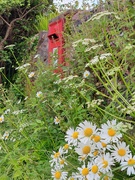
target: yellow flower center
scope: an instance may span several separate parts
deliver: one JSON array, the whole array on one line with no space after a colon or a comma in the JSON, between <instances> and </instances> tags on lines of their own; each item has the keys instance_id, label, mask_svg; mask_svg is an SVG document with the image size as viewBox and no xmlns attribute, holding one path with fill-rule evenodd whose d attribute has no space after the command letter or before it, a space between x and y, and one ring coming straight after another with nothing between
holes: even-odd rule
<instances>
[{"instance_id":1,"label":"yellow flower center","mask_svg":"<svg viewBox=\"0 0 135 180\"><path fill-rule=\"evenodd\" d=\"M94 135L96 136L92 139L96 142L99 142L101 138L100 137L99 135Z\"/></svg>"},{"instance_id":2,"label":"yellow flower center","mask_svg":"<svg viewBox=\"0 0 135 180\"><path fill-rule=\"evenodd\" d=\"M60 171L56 171L54 176L56 179L60 179L61 175L61 172Z\"/></svg>"},{"instance_id":3,"label":"yellow flower center","mask_svg":"<svg viewBox=\"0 0 135 180\"><path fill-rule=\"evenodd\" d=\"M98 155L98 150L97 150L93 152L93 155L96 156Z\"/></svg>"},{"instance_id":4,"label":"yellow flower center","mask_svg":"<svg viewBox=\"0 0 135 180\"><path fill-rule=\"evenodd\" d=\"M58 158L60 155L60 153L58 152L54 154L54 158Z\"/></svg>"},{"instance_id":5,"label":"yellow flower center","mask_svg":"<svg viewBox=\"0 0 135 180\"><path fill-rule=\"evenodd\" d=\"M103 162L103 168L106 168L108 165L108 161L104 160L103 160L102 164Z\"/></svg>"},{"instance_id":6,"label":"yellow flower center","mask_svg":"<svg viewBox=\"0 0 135 180\"><path fill-rule=\"evenodd\" d=\"M72 135L73 138L76 139L78 138L78 134L79 134L76 130Z\"/></svg>"},{"instance_id":7,"label":"yellow flower center","mask_svg":"<svg viewBox=\"0 0 135 180\"><path fill-rule=\"evenodd\" d=\"M115 136L116 132L113 128L110 128L108 131L108 135L112 137Z\"/></svg>"},{"instance_id":8,"label":"yellow flower center","mask_svg":"<svg viewBox=\"0 0 135 180\"><path fill-rule=\"evenodd\" d=\"M106 143L102 142L101 141L102 147L106 147L108 145Z\"/></svg>"},{"instance_id":9,"label":"yellow flower center","mask_svg":"<svg viewBox=\"0 0 135 180\"><path fill-rule=\"evenodd\" d=\"M66 143L63 148L67 150L69 147L68 143L67 145Z\"/></svg>"},{"instance_id":10,"label":"yellow flower center","mask_svg":"<svg viewBox=\"0 0 135 180\"><path fill-rule=\"evenodd\" d=\"M129 159L128 161L128 165L132 165L131 166L135 165L135 159L131 158L133 159Z\"/></svg>"},{"instance_id":11,"label":"yellow flower center","mask_svg":"<svg viewBox=\"0 0 135 180\"><path fill-rule=\"evenodd\" d=\"M98 166L97 165L93 165L91 169L91 170L95 175L98 171Z\"/></svg>"},{"instance_id":12,"label":"yellow flower center","mask_svg":"<svg viewBox=\"0 0 135 180\"><path fill-rule=\"evenodd\" d=\"M0 121L1 123L3 119L0 117Z\"/></svg>"},{"instance_id":13,"label":"yellow flower center","mask_svg":"<svg viewBox=\"0 0 135 180\"><path fill-rule=\"evenodd\" d=\"M82 175L84 176L88 175L89 171L89 169L88 168L84 168L83 170L82 168Z\"/></svg>"},{"instance_id":14,"label":"yellow flower center","mask_svg":"<svg viewBox=\"0 0 135 180\"><path fill-rule=\"evenodd\" d=\"M87 154L90 153L90 149L91 151L90 146L84 146L82 150L83 152L83 154Z\"/></svg>"},{"instance_id":15,"label":"yellow flower center","mask_svg":"<svg viewBox=\"0 0 135 180\"><path fill-rule=\"evenodd\" d=\"M118 150L118 153L120 156L124 156L126 154L126 150L122 148Z\"/></svg>"},{"instance_id":16,"label":"yellow flower center","mask_svg":"<svg viewBox=\"0 0 135 180\"><path fill-rule=\"evenodd\" d=\"M62 165L65 163L64 159L61 159L60 162L61 166Z\"/></svg>"},{"instance_id":17,"label":"yellow flower center","mask_svg":"<svg viewBox=\"0 0 135 180\"><path fill-rule=\"evenodd\" d=\"M92 135L93 131L91 128L87 128L84 130L84 134L86 137L90 137Z\"/></svg>"},{"instance_id":18,"label":"yellow flower center","mask_svg":"<svg viewBox=\"0 0 135 180\"><path fill-rule=\"evenodd\" d=\"M110 177L106 176L105 175L104 180L109 180L109 178Z\"/></svg>"},{"instance_id":19,"label":"yellow flower center","mask_svg":"<svg viewBox=\"0 0 135 180\"><path fill-rule=\"evenodd\" d=\"M57 118L54 120L57 122L61 121Z\"/></svg>"},{"instance_id":20,"label":"yellow flower center","mask_svg":"<svg viewBox=\"0 0 135 180\"><path fill-rule=\"evenodd\" d=\"M74 180L74 178L70 178L70 180Z\"/></svg>"}]
</instances>

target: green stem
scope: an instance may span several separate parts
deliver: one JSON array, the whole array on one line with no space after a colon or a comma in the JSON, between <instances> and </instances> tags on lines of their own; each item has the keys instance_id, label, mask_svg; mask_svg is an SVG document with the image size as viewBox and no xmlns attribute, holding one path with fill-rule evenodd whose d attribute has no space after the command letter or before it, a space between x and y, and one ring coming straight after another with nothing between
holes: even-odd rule
<instances>
[{"instance_id":1,"label":"green stem","mask_svg":"<svg viewBox=\"0 0 135 180\"><path fill-rule=\"evenodd\" d=\"M16 89L19 93L25 97L25 96L13 83L7 78L3 72L2 73L2 74L7 81Z\"/></svg>"}]
</instances>

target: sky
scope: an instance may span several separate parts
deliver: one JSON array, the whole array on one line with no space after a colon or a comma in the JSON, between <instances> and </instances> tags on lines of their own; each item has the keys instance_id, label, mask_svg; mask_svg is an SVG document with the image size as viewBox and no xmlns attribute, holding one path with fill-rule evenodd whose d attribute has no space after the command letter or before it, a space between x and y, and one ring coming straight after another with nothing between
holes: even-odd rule
<instances>
[{"instance_id":1,"label":"sky","mask_svg":"<svg viewBox=\"0 0 135 180\"><path fill-rule=\"evenodd\" d=\"M92 3L97 3L98 0L53 0L54 4L58 7L65 4L70 6L76 3L74 2L77 1L78 1L79 5L79 8L81 8L84 1L85 2L87 3L91 6Z\"/></svg>"}]
</instances>

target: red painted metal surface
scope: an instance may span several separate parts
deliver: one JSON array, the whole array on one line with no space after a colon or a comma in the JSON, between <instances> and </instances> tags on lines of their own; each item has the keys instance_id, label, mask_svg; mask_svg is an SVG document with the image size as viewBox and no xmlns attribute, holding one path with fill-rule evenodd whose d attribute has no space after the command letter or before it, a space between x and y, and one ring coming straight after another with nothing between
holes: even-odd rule
<instances>
[{"instance_id":1,"label":"red painted metal surface","mask_svg":"<svg viewBox=\"0 0 135 180\"><path fill-rule=\"evenodd\" d=\"M48 63L54 66L55 68L54 72L58 73L61 72L62 72L62 66L66 65L65 64L64 55L64 40L63 35L65 19L64 17L59 17L61 18L57 18L53 20L53 21L49 23L48 38L48 50L49 54Z\"/></svg>"}]
</instances>

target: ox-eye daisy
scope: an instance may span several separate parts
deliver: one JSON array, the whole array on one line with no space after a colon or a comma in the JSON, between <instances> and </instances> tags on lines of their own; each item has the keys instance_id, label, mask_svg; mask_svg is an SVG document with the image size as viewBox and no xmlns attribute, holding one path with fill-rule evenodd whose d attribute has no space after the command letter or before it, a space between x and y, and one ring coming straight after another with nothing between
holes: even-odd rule
<instances>
[{"instance_id":1,"label":"ox-eye daisy","mask_svg":"<svg viewBox=\"0 0 135 180\"><path fill-rule=\"evenodd\" d=\"M68 153L69 149L73 149L72 148L68 143L64 145L63 148L64 154Z\"/></svg>"},{"instance_id":2,"label":"ox-eye daisy","mask_svg":"<svg viewBox=\"0 0 135 180\"><path fill-rule=\"evenodd\" d=\"M101 137L99 132L95 133L97 134L94 134L91 138L94 144L96 145L97 149L99 149L103 148L103 144L102 141L103 141Z\"/></svg>"},{"instance_id":3,"label":"ox-eye daisy","mask_svg":"<svg viewBox=\"0 0 135 180\"><path fill-rule=\"evenodd\" d=\"M90 75L90 73L87 69L85 72L84 70L83 77L86 78Z\"/></svg>"},{"instance_id":4,"label":"ox-eye daisy","mask_svg":"<svg viewBox=\"0 0 135 180\"><path fill-rule=\"evenodd\" d=\"M55 115L54 122L55 124L59 124L60 123L60 119L56 116Z\"/></svg>"},{"instance_id":5,"label":"ox-eye daisy","mask_svg":"<svg viewBox=\"0 0 135 180\"><path fill-rule=\"evenodd\" d=\"M2 114L0 117L0 123L3 123L4 121L4 116Z\"/></svg>"},{"instance_id":6,"label":"ox-eye daisy","mask_svg":"<svg viewBox=\"0 0 135 180\"><path fill-rule=\"evenodd\" d=\"M63 149L64 148L60 147L58 152L53 151L53 154L51 156L52 160L49 161L51 164L52 167L54 164L58 164L61 158L64 153Z\"/></svg>"},{"instance_id":7,"label":"ox-eye daisy","mask_svg":"<svg viewBox=\"0 0 135 180\"><path fill-rule=\"evenodd\" d=\"M83 75L84 78L87 78L90 74L91 73L87 70L86 69Z\"/></svg>"},{"instance_id":8,"label":"ox-eye daisy","mask_svg":"<svg viewBox=\"0 0 135 180\"><path fill-rule=\"evenodd\" d=\"M101 172L105 173L111 171L111 166L114 165L114 161L110 154L111 153L105 153L107 154L103 154L103 155L98 157L97 160L98 162L102 164L102 166L100 170Z\"/></svg>"},{"instance_id":9,"label":"ox-eye daisy","mask_svg":"<svg viewBox=\"0 0 135 180\"><path fill-rule=\"evenodd\" d=\"M62 168L66 165L67 165L66 159L63 157L59 159L58 167L59 166L61 168Z\"/></svg>"},{"instance_id":10,"label":"ox-eye daisy","mask_svg":"<svg viewBox=\"0 0 135 180\"><path fill-rule=\"evenodd\" d=\"M135 156L131 157L133 156L130 154L128 159L122 162L121 161L122 170L121 168L122 171L127 169L127 175L129 175L129 176L133 174L135 174Z\"/></svg>"},{"instance_id":11,"label":"ox-eye daisy","mask_svg":"<svg viewBox=\"0 0 135 180\"><path fill-rule=\"evenodd\" d=\"M97 130L96 131L96 126L94 125L90 122L85 120L84 122L79 124L79 137L80 141L84 142L82 143L88 143L86 142L91 141L91 136L92 138L93 134L95 134Z\"/></svg>"},{"instance_id":12,"label":"ox-eye daisy","mask_svg":"<svg viewBox=\"0 0 135 180\"><path fill-rule=\"evenodd\" d=\"M63 180L67 179L67 177L68 173L63 171L60 169L55 169L57 170L53 169L51 170L52 176L53 179L54 177L54 180Z\"/></svg>"},{"instance_id":13,"label":"ox-eye daisy","mask_svg":"<svg viewBox=\"0 0 135 180\"><path fill-rule=\"evenodd\" d=\"M131 153L129 149L129 144L127 147L125 142L117 142L117 145L113 145L113 149L115 150L112 150L112 154L111 154L114 159L116 159L117 162L121 162L127 159L128 158L129 158L130 153Z\"/></svg>"},{"instance_id":14,"label":"ox-eye daisy","mask_svg":"<svg viewBox=\"0 0 135 180\"><path fill-rule=\"evenodd\" d=\"M100 164L97 160L96 158L93 162L89 162L88 165L89 170L90 168L90 173L89 174L90 180L99 180L100 178L100 173L101 175L100 170L102 166L102 164Z\"/></svg>"},{"instance_id":15,"label":"ox-eye daisy","mask_svg":"<svg viewBox=\"0 0 135 180\"><path fill-rule=\"evenodd\" d=\"M78 136L79 134L78 129L70 128L69 128L66 133L65 140L67 142L69 143L67 144L71 144L75 146L76 146L78 142Z\"/></svg>"},{"instance_id":16,"label":"ox-eye daisy","mask_svg":"<svg viewBox=\"0 0 135 180\"><path fill-rule=\"evenodd\" d=\"M117 127L116 120L109 121L108 119L107 123L101 125L102 129L101 130L101 138L106 139L104 140L108 143L109 142L117 142L122 136L122 135L118 129Z\"/></svg>"},{"instance_id":17,"label":"ox-eye daisy","mask_svg":"<svg viewBox=\"0 0 135 180\"><path fill-rule=\"evenodd\" d=\"M37 99L38 98L42 97L43 93L40 91L39 90L36 94Z\"/></svg>"},{"instance_id":18,"label":"ox-eye daisy","mask_svg":"<svg viewBox=\"0 0 135 180\"><path fill-rule=\"evenodd\" d=\"M84 165L80 168L78 168L80 176L77 178L82 179L84 180L85 179L90 179L89 172L90 174L90 172L89 168Z\"/></svg>"},{"instance_id":19,"label":"ox-eye daisy","mask_svg":"<svg viewBox=\"0 0 135 180\"><path fill-rule=\"evenodd\" d=\"M77 147L75 148L75 152L82 157L83 155L83 157L86 156L93 156L92 153L95 149L95 146L94 145L89 143L90 142L85 143L85 144L81 142L79 142Z\"/></svg>"}]
</instances>

